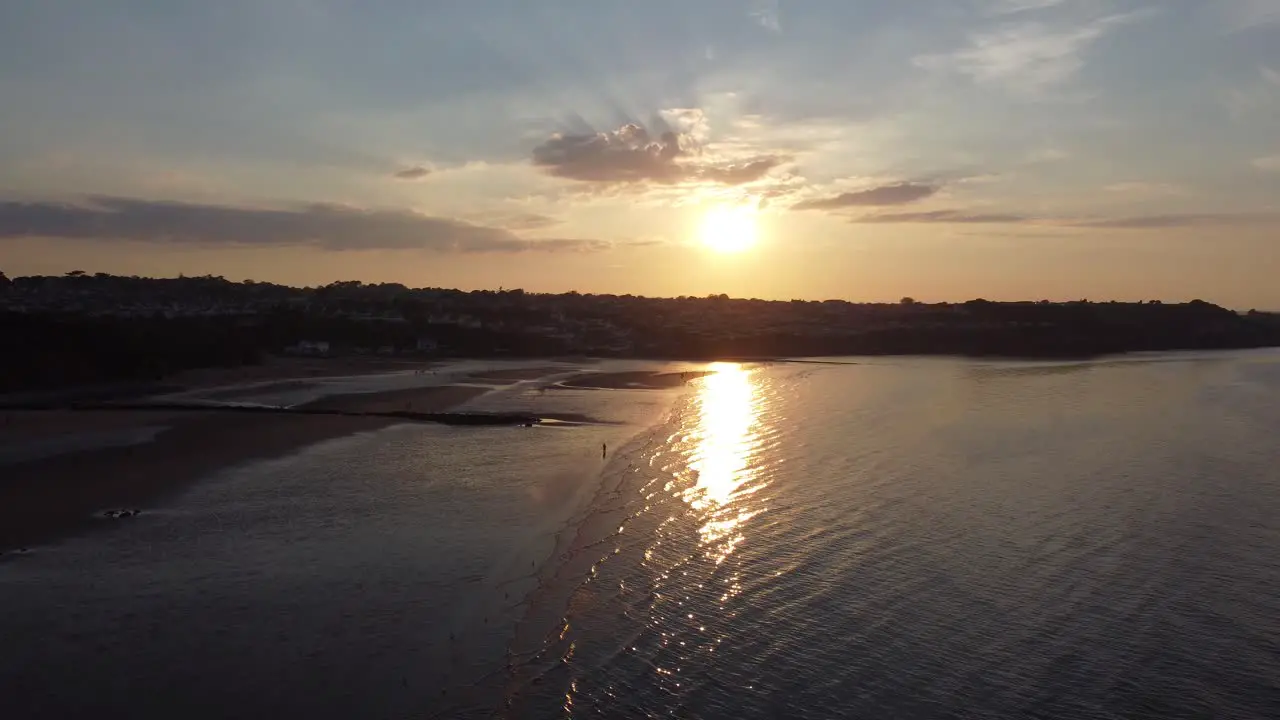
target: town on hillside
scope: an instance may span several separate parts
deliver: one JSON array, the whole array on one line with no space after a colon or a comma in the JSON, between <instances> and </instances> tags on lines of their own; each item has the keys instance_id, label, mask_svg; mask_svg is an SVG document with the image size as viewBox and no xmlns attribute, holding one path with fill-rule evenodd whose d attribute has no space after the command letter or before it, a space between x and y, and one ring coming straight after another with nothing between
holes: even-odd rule
<instances>
[{"instance_id":1,"label":"town on hillside","mask_svg":"<svg viewBox=\"0 0 1280 720\"><path fill-rule=\"evenodd\" d=\"M742 299L725 296L657 298L626 295L532 293L517 289L467 291L348 281L303 288L253 281L233 282L220 277L143 278L77 271L58 276L0 277L0 325L12 344L1 360L0 392L124 380L154 380L182 369L252 364L272 355L427 357L552 357L573 356L702 359L903 354L943 354L1024 358L1085 357L1132 351L1244 348L1280 345L1280 314L1234 311L1198 299L1187 303L1053 301L922 303L906 297L895 303Z\"/></svg>"}]
</instances>

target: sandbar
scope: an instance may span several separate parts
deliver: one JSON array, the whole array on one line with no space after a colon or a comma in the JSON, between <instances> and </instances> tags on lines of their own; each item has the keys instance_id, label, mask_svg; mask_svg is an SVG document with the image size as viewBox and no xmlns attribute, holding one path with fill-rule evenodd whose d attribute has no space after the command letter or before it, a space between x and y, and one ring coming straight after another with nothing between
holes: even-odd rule
<instances>
[{"instance_id":1,"label":"sandbar","mask_svg":"<svg viewBox=\"0 0 1280 720\"><path fill-rule=\"evenodd\" d=\"M661 372L651 371L630 371L580 374L558 383L558 387L585 389L667 389L679 387L693 380L713 373L709 371Z\"/></svg>"},{"instance_id":2,"label":"sandbar","mask_svg":"<svg viewBox=\"0 0 1280 720\"><path fill-rule=\"evenodd\" d=\"M535 380L552 375L565 373L574 371L574 367L523 367L521 368L497 368L471 373L468 377L473 380L498 384L505 384L528 380Z\"/></svg>"}]
</instances>

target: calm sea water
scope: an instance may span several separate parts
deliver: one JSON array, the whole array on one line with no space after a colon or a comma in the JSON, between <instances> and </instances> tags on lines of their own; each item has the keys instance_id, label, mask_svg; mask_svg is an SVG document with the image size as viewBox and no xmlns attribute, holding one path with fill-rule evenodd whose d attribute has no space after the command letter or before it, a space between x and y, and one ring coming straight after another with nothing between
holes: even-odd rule
<instances>
[{"instance_id":1,"label":"calm sea water","mask_svg":"<svg viewBox=\"0 0 1280 720\"><path fill-rule=\"evenodd\" d=\"M681 392L548 392L544 398L517 386L499 400L588 413L623 425L523 429L405 426L324 443L294 456L230 470L197 486L172 506L0 565L0 692L18 717L60 717L121 708L136 716L871 718L1264 718L1280 716L1280 353L1241 353L1034 364L931 359L874 359L851 365L722 366Z\"/></svg>"}]
</instances>

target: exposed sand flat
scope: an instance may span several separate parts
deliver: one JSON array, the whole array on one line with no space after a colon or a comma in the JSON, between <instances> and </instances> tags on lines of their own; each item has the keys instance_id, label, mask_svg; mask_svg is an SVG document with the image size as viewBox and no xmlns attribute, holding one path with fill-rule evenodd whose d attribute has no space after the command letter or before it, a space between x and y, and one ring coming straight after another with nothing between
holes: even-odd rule
<instances>
[{"instance_id":1,"label":"exposed sand flat","mask_svg":"<svg viewBox=\"0 0 1280 720\"><path fill-rule=\"evenodd\" d=\"M7 549L47 541L103 521L93 513L120 507L144 507L213 471L251 459L273 457L319 441L386 426L395 421L379 418L318 416L232 415L214 413L189 413L183 418L171 418L170 429L160 434L154 442L126 447L115 447L72 453L4 467L5 482L0 483L0 548ZM112 412L92 412L104 422L111 422Z\"/></svg>"},{"instance_id":2,"label":"exposed sand flat","mask_svg":"<svg viewBox=\"0 0 1280 720\"><path fill-rule=\"evenodd\" d=\"M362 375L431 368L438 364L421 360L369 357L317 358L302 358L270 357L261 364L230 368L207 368L188 370L165 377L163 383L185 386L190 389L206 388L272 381L298 381L310 378Z\"/></svg>"},{"instance_id":3,"label":"exposed sand flat","mask_svg":"<svg viewBox=\"0 0 1280 720\"><path fill-rule=\"evenodd\" d=\"M90 411L7 411L1 414L0 441L14 443L45 441L65 435L161 425L168 427L151 442L68 453L0 466L0 551L44 542L112 520L94 515L113 508L144 508L217 470L246 461L283 455L317 442L395 424L396 419L378 417L200 412L94 410ZM486 388L451 385L324 398L308 406L352 412L375 412L410 409L420 412L442 412L485 392Z\"/></svg>"},{"instance_id":4,"label":"exposed sand flat","mask_svg":"<svg viewBox=\"0 0 1280 720\"><path fill-rule=\"evenodd\" d=\"M627 371L623 372L599 373L582 373L559 383L560 387L594 389L667 389L677 387L712 373L708 371L660 372L654 371Z\"/></svg>"},{"instance_id":5,"label":"exposed sand flat","mask_svg":"<svg viewBox=\"0 0 1280 720\"><path fill-rule=\"evenodd\" d=\"M478 371L469 375L469 379L497 384L507 384L527 380L533 380L557 374L571 372L575 369L571 367L530 367L528 368L500 368Z\"/></svg>"},{"instance_id":6,"label":"exposed sand flat","mask_svg":"<svg viewBox=\"0 0 1280 720\"><path fill-rule=\"evenodd\" d=\"M487 388L465 385L441 385L379 392L329 396L303 405L308 409L334 410L346 412L387 412L405 410L420 412L442 412L488 392Z\"/></svg>"}]
</instances>

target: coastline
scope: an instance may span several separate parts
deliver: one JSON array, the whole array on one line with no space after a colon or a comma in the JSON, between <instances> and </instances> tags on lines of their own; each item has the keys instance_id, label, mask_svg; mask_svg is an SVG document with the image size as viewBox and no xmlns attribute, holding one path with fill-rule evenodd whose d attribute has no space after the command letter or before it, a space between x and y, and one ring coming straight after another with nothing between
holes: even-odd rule
<instances>
[{"instance_id":1,"label":"coastline","mask_svg":"<svg viewBox=\"0 0 1280 720\"><path fill-rule=\"evenodd\" d=\"M443 413L492 393L502 404L503 392L518 383L531 383L543 390L664 390L676 388L708 373L704 370L673 371L670 363L644 370L592 371L581 365L502 367L459 371L439 384L375 391L324 395L295 406L301 413L226 412L217 408L173 410L158 405L153 409L0 409L0 463L5 479L0 484L0 555L125 521L133 515L112 518L107 514L123 510L144 512L219 471L248 462L284 456L320 442L407 422L402 418L358 413ZM180 394L194 398L234 402L281 389L311 388L315 381L310 377L280 377L239 385L240 376L207 373ZM613 424L578 414L547 412L544 416L560 424ZM378 372L369 365L367 371L340 377L356 377Z\"/></svg>"},{"instance_id":2,"label":"coastline","mask_svg":"<svg viewBox=\"0 0 1280 720\"><path fill-rule=\"evenodd\" d=\"M326 440L381 429L404 421L389 417L328 415L201 412L176 412L142 410L0 410L0 443L21 448L38 443L149 429L156 431L149 440L52 453L44 457L2 464L4 479L0 484L0 554L51 541L120 520L102 517L102 513L122 509L143 509L155 505L211 474L246 462L282 456ZM485 387L446 385L393 391L325 397L307 405L350 412L371 412L408 407L419 412L443 412L489 391Z\"/></svg>"}]
</instances>

